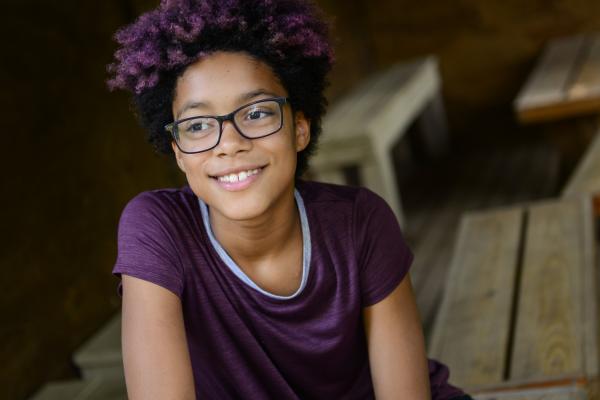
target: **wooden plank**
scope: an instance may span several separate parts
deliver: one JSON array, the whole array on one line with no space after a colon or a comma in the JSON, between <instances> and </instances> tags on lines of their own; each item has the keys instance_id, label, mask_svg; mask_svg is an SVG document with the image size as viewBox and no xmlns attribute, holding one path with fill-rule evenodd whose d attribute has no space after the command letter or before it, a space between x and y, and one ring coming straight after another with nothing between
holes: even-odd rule
<instances>
[{"instance_id":1,"label":"wooden plank","mask_svg":"<svg viewBox=\"0 0 600 400\"><path fill-rule=\"evenodd\" d=\"M30 400L109 400L126 400L127 396L126 385L124 377L117 378L113 377L98 376L93 378L82 380L60 381L51 382L43 386Z\"/></svg>"},{"instance_id":2,"label":"wooden plank","mask_svg":"<svg viewBox=\"0 0 600 400\"><path fill-rule=\"evenodd\" d=\"M544 52L531 75L516 99L515 103L515 107L518 113L528 109L539 107L545 105L563 101L566 95L565 91L570 83L572 78L573 70L578 64L578 59L581 49L584 44L584 36L580 35L553 40L546 46Z\"/></svg>"},{"instance_id":3,"label":"wooden plank","mask_svg":"<svg viewBox=\"0 0 600 400\"><path fill-rule=\"evenodd\" d=\"M518 110L518 118L521 123L548 122L575 116L580 115L600 114L600 98L594 98L590 99L582 99L565 102L560 102L529 109Z\"/></svg>"},{"instance_id":4,"label":"wooden plank","mask_svg":"<svg viewBox=\"0 0 600 400\"><path fill-rule=\"evenodd\" d=\"M589 146L574 172L569 179L563 190L562 195L564 197L576 196L584 194L594 194L600 192L600 130L596 134L592 142Z\"/></svg>"},{"instance_id":5,"label":"wooden plank","mask_svg":"<svg viewBox=\"0 0 600 400\"><path fill-rule=\"evenodd\" d=\"M75 353L73 358L75 363L79 368L83 377L88 378L103 374L114 372L121 376L124 374L123 369L121 339L121 313L117 313L96 333L83 344Z\"/></svg>"},{"instance_id":6,"label":"wooden plank","mask_svg":"<svg viewBox=\"0 0 600 400\"><path fill-rule=\"evenodd\" d=\"M568 100L572 100L600 98L600 34L592 35L586 38L586 48L585 57L582 61L577 75L568 91Z\"/></svg>"},{"instance_id":7,"label":"wooden plank","mask_svg":"<svg viewBox=\"0 0 600 400\"><path fill-rule=\"evenodd\" d=\"M592 246L590 233L586 233L582 223L586 217L592 219L591 214L586 215L586 209L580 200L573 199L535 204L530 208L529 213L515 330L512 357L509 375L510 379L543 381L564 375L585 376L585 336L581 333L586 331L585 314L585 284L584 279L592 265L586 265L585 248Z\"/></svg>"},{"instance_id":8,"label":"wooden plank","mask_svg":"<svg viewBox=\"0 0 600 400\"><path fill-rule=\"evenodd\" d=\"M600 113L600 34L586 36L580 35L553 41L547 46L545 54L515 101L515 106L520 122L527 123L549 121L580 115ZM552 80L554 78L554 88L550 90ZM543 70L552 71L547 76ZM549 87L546 89L537 88L545 85ZM558 74L559 69L564 74Z\"/></svg>"},{"instance_id":9,"label":"wooden plank","mask_svg":"<svg viewBox=\"0 0 600 400\"><path fill-rule=\"evenodd\" d=\"M444 202L435 201L426 212L428 216L427 229L419 233L422 238L418 246L414 248L415 258L411 275L415 280L415 291L417 295L417 303L421 314L427 342L431 341L431 329L434 323L446 286L446 281L452 276L448 270L450 266L449 262L452 258L462 212L471 211L482 206L481 193L490 194L497 185L498 173L507 171L506 161L508 157L505 152L496 151L485 154L479 153L465 165L461 165L455 160L450 162L456 178L451 185L452 189L451 193L428 193L429 198L443 198ZM455 168L460 165L459 169Z\"/></svg>"},{"instance_id":10,"label":"wooden plank","mask_svg":"<svg viewBox=\"0 0 600 400\"><path fill-rule=\"evenodd\" d=\"M585 361L584 365L586 378L590 381L597 381L600 373L600 355L598 339L599 328L598 325L598 275L597 271L598 267L598 261L596 249L597 243L595 233L594 205L589 198L584 198L580 200L583 204L580 222L582 227L584 239L584 245L582 251L583 255L584 269L583 275L584 282L583 305L583 328L582 332L583 336L584 346L583 350Z\"/></svg>"},{"instance_id":11,"label":"wooden plank","mask_svg":"<svg viewBox=\"0 0 600 400\"><path fill-rule=\"evenodd\" d=\"M564 387L560 388L535 389L488 393L484 393L472 396L476 400L585 400L587 397L585 390L579 387Z\"/></svg>"},{"instance_id":12,"label":"wooden plank","mask_svg":"<svg viewBox=\"0 0 600 400\"><path fill-rule=\"evenodd\" d=\"M377 111L394 93L402 87L405 81L409 80L418 64L412 63L400 63L375 75L350 92L339 104L335 104L323 120L323 135L321 139L324 142L344 140L350 136L360 136L366 134L366 127L377 115Z\"/></svg>"},{"instance_id":13,"label":"wooden plank","mask_svg":"<svg viewBox=\"0 0 600 400\"><path fill-rule=\"evenodd\" d=\"M380 72L361 84L333 105L323 120L323 135L320 140L324 143L344 141L350 137L375 134L378 140L382 134L385 140L391 135L394 142L403 131L414 119L425 103L432 99L439 88L440 80L436 58L431 56L407 62L399 63L384 71ZM382 126L385 130L384 134L379 132Z\"/></svg>"},{"instance_id":14,"label":"wooden plank","mask_svg":"<svg viewBox=\"0 0 600 400\"><path fill-rule=\"evenodd\" d=\"M391 148L408 129L411 123L416 120L430 102L439 94L440 80L436 57L428 57L410 64L410 75L402 79L401 84L392 92L390 97L371 110L373 116L366 126L367 133L371 136L372 140L387 148Z\"/></svg>"},{"instance_id":15,"label":"wooden plank","mask_svg":"<svg viewBox=\"0 0 600 400\"><path fill-rule=\"evenodd\" d=\"M401 227L405 229L405 218L403 212L402 203L399 189L395 177L393 161L390 152L380 148L376 148L375 153L375 157L372 163L362 163L360 167L360 174L363 186L367 187L384 198L394 212Z\"/></svg>"},{"instance_id":16,"label":"wooden plank","mask_svg":"<svg viewBox=\"0 0 600 400\"><path fill-rule=\"evenodd\" d=\"M522 211L519 207L492 212L467 214L461 221L458 238L449 273L452 278L448 282L432 339L430 355L448 364L452 372L451 381L459 387L497 384L503 380L508 347L514 284L517 266L522 219Z\"/></svg>"}]
</instances>

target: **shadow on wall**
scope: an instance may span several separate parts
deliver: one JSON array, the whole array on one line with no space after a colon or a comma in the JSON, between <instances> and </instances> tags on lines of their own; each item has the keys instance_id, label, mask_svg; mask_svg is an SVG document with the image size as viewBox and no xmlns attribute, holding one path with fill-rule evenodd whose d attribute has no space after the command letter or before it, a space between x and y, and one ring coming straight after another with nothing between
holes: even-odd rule
<instances>
[{"instance_id":1,"label":"shadow on wall","mask_svg":"<svg viewBox=\"0 0 600 400\"><path fill-rule=\"evenodd\" d=\"M73 377L75 373L70 366L71 353L121 305L116 290L116 280L110 273L116 254L116 228L119 215L126 202L138 192L157 187L182 184L178 173L165 158L153 154L129 109L125 94L110 94L105 87L105 65L112 59L113 45L111 37L116 28L127 22L132 12L117 1L85 2L72 1L48 2L25 0L4 5L0 27L4 56L1 64L3 127L7 144L3 153L3 180L5 189L2 204L2 270L4 287L0 304L3 320L0 330L0 360L0 399L24 399L46 380Z\"/></svg>"}]
</instances>

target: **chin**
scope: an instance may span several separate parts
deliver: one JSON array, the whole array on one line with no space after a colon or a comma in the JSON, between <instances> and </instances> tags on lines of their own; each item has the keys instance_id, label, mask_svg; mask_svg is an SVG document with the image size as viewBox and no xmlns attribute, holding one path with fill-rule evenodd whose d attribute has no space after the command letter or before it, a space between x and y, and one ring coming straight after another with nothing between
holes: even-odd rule
<instances>
[{"instance_id":1,"label":"chin","mask_svg":"<svg viewBox=\"0 0 600 400\"><path fill-rule=\"evenodd\" d=\"M255 219L266 213L269 207L269 203L268 199L259 198L255 198L249 201L226 201L228 200L216 201L213 205L209 204L209 207L213 207L217 212L232 221L242 221Z\"/></svg>"}]
</instances>

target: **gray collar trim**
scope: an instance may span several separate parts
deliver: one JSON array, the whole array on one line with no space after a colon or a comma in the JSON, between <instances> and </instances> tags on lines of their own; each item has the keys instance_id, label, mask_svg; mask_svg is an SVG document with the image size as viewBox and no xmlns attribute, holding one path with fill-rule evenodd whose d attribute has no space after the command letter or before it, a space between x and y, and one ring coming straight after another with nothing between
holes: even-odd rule
<instances>
[{"instance_id":1,"label":"gray collar trim","mask_svg":"<svg viewBox=\"0 0 600 400\"><path fill-rule=\"evenodd\" d=\"M281 300L289 300L299 295L303 290L306 285L310 269L311 251L311 244L310 231L306 212L303 200L297 189L295 189L294 194L300 217L303 242L303 247L302 278L300 286L296 292L289 296L282 296L271 293L261 288L245 274L235 262L227 253L214 236L210 222L208 207L199 197L198 199L204 225L209 237L211 244L227 267L242 281L249 286L263 294L269 297Z\"/></svg>"}]
</instances>

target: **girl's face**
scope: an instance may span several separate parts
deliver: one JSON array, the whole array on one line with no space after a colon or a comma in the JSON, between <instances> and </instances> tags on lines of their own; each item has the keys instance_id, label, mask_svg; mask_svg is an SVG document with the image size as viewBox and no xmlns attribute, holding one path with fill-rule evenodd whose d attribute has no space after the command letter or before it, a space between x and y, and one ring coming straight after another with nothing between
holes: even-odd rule
<instances>
[{"instance_id":1,"label":"girl's face","mask_svg":"<svg viewBox=\"0 0 600 400\"><path fill-rule=\"evenodd\" d=\"M194 154L182 153L173 141L172 143L178 165L186 175L189 184L194 193L208 204L212 212L229 220L246 221L266 215L280 204L293 198L294 178L296 166L296 153L306 147L310 139L310 123L299 111L293 115L289 104L283 104L283 127L276 133L259 139L248 139L241 136L230 121L224 122L222 135L219 144L211 150ZM217 52L206 56L188 67L177 81L172 109L175 120L197 116L226 115L250 102L276 97L286 97L287 93L269 66L243 53Z\"/></svg>"}]
</instances>

